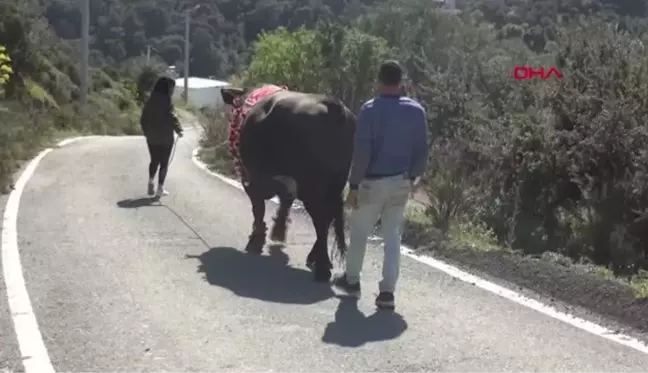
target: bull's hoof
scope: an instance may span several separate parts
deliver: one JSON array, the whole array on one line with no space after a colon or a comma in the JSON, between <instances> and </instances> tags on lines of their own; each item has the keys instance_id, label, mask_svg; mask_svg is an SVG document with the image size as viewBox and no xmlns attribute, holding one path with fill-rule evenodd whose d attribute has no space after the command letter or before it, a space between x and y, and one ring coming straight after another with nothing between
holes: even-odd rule
<instances>
[{"instance_id":1,"label":"bull's hoof","mask_svg":"<svg viewBox=\"0 0 648 373\"><path fill-rule=\"evenodd\" d=\"M314 281L317 282L325 283L329 282L332 276L332 273L330 269L326 268L322 268L321 266L318 266L314 268Z\"/></svg>"},{"instance_id":2,"label":"bull's hoof","mask_svg":"<svg viewBox=\"0 0 648 373\"><path fill-rule=\"evenodd\" d=\"M247 244L245 248L245 251L252 254L261 254L264 246L265 246L265 236L259 235L252 235L249 239Z\"/></svg>"}]
</instances>

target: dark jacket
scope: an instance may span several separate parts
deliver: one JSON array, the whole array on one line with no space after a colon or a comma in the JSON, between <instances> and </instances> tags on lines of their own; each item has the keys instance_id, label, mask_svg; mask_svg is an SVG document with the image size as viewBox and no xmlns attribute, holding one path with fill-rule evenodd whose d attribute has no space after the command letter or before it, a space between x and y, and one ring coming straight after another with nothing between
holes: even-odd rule
<instances>
[{"instance_id":1,"label":"dark jacket","mask_svg":"<svg viewBox=\"0 0 648 373\"><path fill-rule=\"evenodd\" d=\"M174 137L173 132L180 134L182 133L182 128L173 110L173 106L168 96L153 92L144 106L140 119L141 128L149 144L160 145L172 145L174 141Z\"/></svg>"}]
</instances>

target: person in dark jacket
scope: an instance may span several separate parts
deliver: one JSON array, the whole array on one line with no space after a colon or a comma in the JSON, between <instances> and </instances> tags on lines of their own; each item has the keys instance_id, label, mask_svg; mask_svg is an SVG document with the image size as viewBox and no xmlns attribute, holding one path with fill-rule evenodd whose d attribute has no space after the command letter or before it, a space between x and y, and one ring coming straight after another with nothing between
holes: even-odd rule
<instances>
[{"instance_id":1,"label":"person in dark jacket","mask_svg":"<svg viewBox=\"0 0 648 373\"><path fill-rule=\"evenodd\" d=\"M150 155L148 189L148 195L153 196L160 197L168 194L164 187L164 183L167 173L169 160L174 143L174 131L180 137L182 137L183 131L178 119L175 114L172 101L172 97L175 86L175 81L167 77L160 77L156 82L148 99L143 108L140 120L141 127L147 142ZM159 167L157 192L154 188L154 179L157 172Z\"/></svg>"}]
</instances>

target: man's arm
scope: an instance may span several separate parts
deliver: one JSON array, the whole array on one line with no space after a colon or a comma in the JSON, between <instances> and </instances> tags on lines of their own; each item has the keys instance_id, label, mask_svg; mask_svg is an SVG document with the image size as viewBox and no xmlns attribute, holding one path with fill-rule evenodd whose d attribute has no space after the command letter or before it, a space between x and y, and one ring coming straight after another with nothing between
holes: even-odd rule
<instances>
[{"instance_id":1,"label":"man's arm","mask_svg":"<svg viewBox=\"0 0 648 373\"><path fill-rule=\"evenodd\" d=\"M357 190L359 185L365 177L369 164L371 158L372 146L371 119L371 107L365 104L362 108L358 116L356 126L353 157L349 180L350 190Z\"/></svg>"},{"instance_id":2,"label":"man's arm","mask_svg":"<svg viewBox=\"0 0 648 373\"><path fill-rule=\"evenodd\" d=\"M178 118L174 112L171 113L172 117L174 130L178 135L182 135L183 131L183 129Z\"/></svg>"},{"instance_id":3,"label":"man's arm","mask_svg":"<svg viewBox=\"0 0 648 373\"><path fill-rule=\"evenodd\" d=\"M428 132L426 114L423 108L421 106L416 112L413 117L414 123L414 128L412 150L412 162L410 167L409 176L412 181L421 176L425 171L427 166L429 149L428 144Z\"/></svg>"}]
</instances>

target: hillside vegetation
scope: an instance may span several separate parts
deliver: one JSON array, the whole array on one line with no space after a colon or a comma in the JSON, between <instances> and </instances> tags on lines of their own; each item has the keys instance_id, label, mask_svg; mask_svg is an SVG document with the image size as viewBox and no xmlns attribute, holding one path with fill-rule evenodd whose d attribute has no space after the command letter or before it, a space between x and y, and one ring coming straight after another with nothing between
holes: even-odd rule
<instances>
[{"instance_id":1,"label":"hillside vegetation","mask_svg":"<svg viewBox=\"0 0 648 373\"><path fill-rule=\"evenodd\" d=\"M79 104L79 86L80 82L78 42L64 41L52 31L36 2L7 0L0 0L0 43L3 47L1 67L0 94L0 192L7 192L11 186L13 174L22 163L34 155L36 151L62 136L72 134L139 134L136 76L142 72L157 67L140 64L118 73L117 66L111 70L94 67L90 70L91 82L87 115L82 114ZM147 86L138 88L148 90Z\"/></svg>"},{"instance_id":2,"label":"hillside vegetation","mask_svg":"<svg viewBox=\"0 0 648 373\"><path fill-rule=\"evenodd\" d=\"M338 17L351 18L363 12L366 6L372 6L378 0L310 0L306 1L288 0L212 0L208 1L192 0L183 1L169 0L102 0L91 2L91 32L93 36L93 63L99 66L111 66L129 58L143 55L150 46L156 59L160 59L169 65L175 65L182 71L183 61L185 10L200 4L199 9L192 13L191 32L191 57L190 68L192 75L225 77L244 68L249 59L249 45L262 31L284 26L292 30L302 25L313 26L318 19ZM45 15L58 34L65 39L79 39L81 19L77 0L48 0L45 9Z\"/></svg>"}]
</instances>

